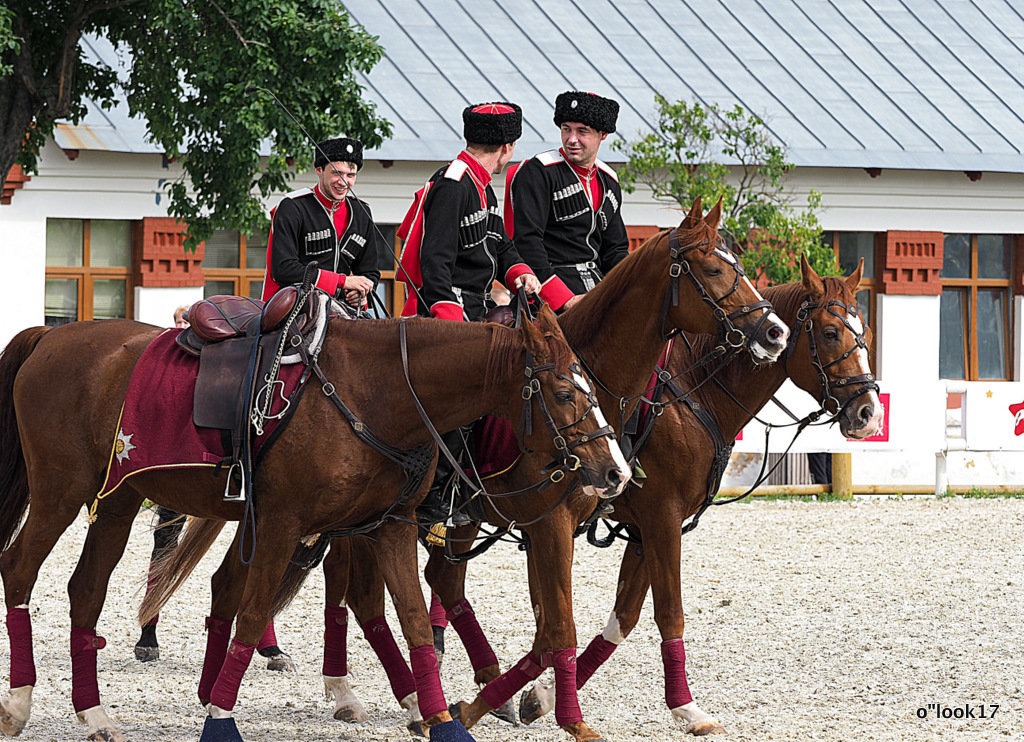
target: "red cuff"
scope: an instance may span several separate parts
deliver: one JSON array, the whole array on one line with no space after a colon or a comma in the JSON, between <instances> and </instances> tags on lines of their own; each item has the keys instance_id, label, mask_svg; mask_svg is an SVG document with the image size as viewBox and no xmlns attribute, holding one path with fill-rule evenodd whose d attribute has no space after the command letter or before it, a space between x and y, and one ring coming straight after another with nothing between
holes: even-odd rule
<instances>
[{"instance_id":1,"label":"red cuff","mask_svg":"<svg viewBox=\"0 0 1024 742\"><path fill-rule=\"evenodd\" d=\"M442 301L434 304L430 310L432 317L445 320L456 321L463 321L463 309L459 304L452 302L446 302Z\"/></svg>"},{"instance_id":2,"label":"red cuff","mask_svg":"<svg viewBox=\"0 0 1024 742\"><path fill-rule=\"evenodd\" d=\"M319 270L316 285L320 289L326 292L332 296L336 293L338 287L344 283L344 277L340 274L335 273L323 270Z\"/></svg>"},{"instance_id":3,"label":"red cuff","mask_svg":"<svg viewBox=\"0 0 1024 742\"><path fill-rule=\"evenodd\" d=\"M542 299L552 307L556 311L562 308L566 302L575 295L564 283L558 276L554 274L542 284L539 294Z\"/></svg>"},{"instance_id":4,"label":"red cuff","mask_svg":"<svg viewBox=\"0 0 1024 742\"><path fill-rule=\"evenodd\" d=\"M527 275L533 275L533 272L528 265L522 263L516 264L509 268L506 274L504 283L510 292L515 292L515 282L520 276Z\"/></svg>"}]
</instances>

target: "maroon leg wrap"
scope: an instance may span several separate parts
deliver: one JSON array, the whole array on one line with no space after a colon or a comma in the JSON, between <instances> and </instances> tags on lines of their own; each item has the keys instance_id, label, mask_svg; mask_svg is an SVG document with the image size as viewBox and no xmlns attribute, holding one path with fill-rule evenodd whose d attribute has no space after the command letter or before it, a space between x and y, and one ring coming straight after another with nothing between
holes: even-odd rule
<instances>
[{"instance_id":1,"label":"maroon leg wrap","mask_svg":"<svg viewBox=\"0 0 1024 742\"><path fill-rule=\"evenodd\" d=\"M473 668L477 672L486 667L497 665L498 661L476 618L472 608L466 599L461 599L447 613L447 617L459 635L465 647Z\"/></svg>"},{"instance_id":2,"label":"maroon leg wrap","mask_svg":"<svg viewBox=\"0 0 1024 742\"><path fill-rule=\"evenodd\" d=\"M661 650L664 667L666 701L670 709L685 705L693 701L692 696L688 687L685 670L685 652L682 638L662 641Z\"/></svg>"},{"instance_id":3,"label":"maroon leg wrap","mask_svg":"<svg viewBox=\"0 0 1024 742\"><path fill-rule=\"evenodd\" d=\"M546 666L553 665L555 672L555 719L560 728L572 723L583 721L582 713L578 702L576 682L576 648L568 648L546 653L542 657L542 664Z\"/></svg>"},{"instance_id":4,"label":"maroon leg wrap","mask_svg":"<svg viewBox=\"0 0 1024 742\"><path fill-rule=\"evenodd\" d=\"M429 614L432 626L436 626L445 629L448 625L448 621L445 610L436 594L431 593L431 601Z\"/></svg>"},{"instance_id":5,"label":"maroon leg wrap","mask_svg":"<svg viewBox=\"0 0 1024 742\"><path fill-rule=\"evenodd\" d=\"M7 613L6 622L9 636L10 654L10 685L11 689L25 686L36 686L36 673L33 654L31 622L30 616L27 608L10 608Z\"/></svg>"},{"instance_id":6,"label":"maroon leg wrap","mask_svg":"<svg viewBox=\"0 0 1024 742\"><path fill-rule=\"evenodd\" d=\"M530 681L535 679L542 673L543 668L532 653L528 653L513 667L486 685L481 691L479 696L490 708L495 709L499 708Z\"/></svg>"},{"instance_id":7,"label":"maroon leg wrap","mask_svg":"<svg viewBox=\"0 0 1024 742\"><path fill-rule=\"evenodd\" d=\"M447 705L439 679L439 667L436 655L432 644L411 649L410 656L420 712L424 719L429 719L435 715L447 710Z\"/></svg>"},{"instance_id":8,"label":"maroon leg wrap","mask_svg":"<svg viewBox=\"0 0 1024 742\"><path fill-rule=\"evenodd\" d=\"M241 642L235 637L232 641L212 691L210 699L211 703L227 711L232 710L237 700L237 696L241 681L248 666L256 645Z\"/></svg>"},{"instance_id":9,"label":"maroon leg wrap","mask_svg":"<svg viewBox=\"0 0 1024 742\"><path fill-rule=\"evenodd\" d=\"M386 673L395 697L399 702L411 693L417 690L417 686L412 674L395 640L392 632L386 621L385 617L381 616L366 622L362 627L366 639L378 657Z\"/></svg>"},{"instance_id":10,"label":"maroon leg wrap","mask_svg":"<svg viewBox=\"0 0 1024 742\"><path fill-rule=\"evenodd\" d=\"M257 645L257 650L262 650L272 646L277 646L277 641L273 619L268 624Z\"/></svg>"},{"instance_id":11,"label":"maroon leg wrap","mask_svg":"<svg viewBox=\"0 0 1024 742\"><path fill-rule=\"evenodd\" d=\"M210 616L206 620L206 626L208 634L204 663L198 690L200 702L204 704L210 700L212 690L226 655L229 641L232 622L227 620Z\"/></svg>"},{"instance_id":12,"label":"maroon leg wrap","mask_svg":"<svg viewBox=\"0 0 1024 742\"><path fill-rule=\"evenodd\" d=\"M107 644L104 639L96 634L94 629L72 627L70 641L72 665L72 700L75 711L80 712L100 705L97 675L97 652Z\"/></svg>"},{"instance_id":13,"label":"maroon leg wrap","mask_svg":"<svg viewBox=\"0 0 1024 742\"><path fill-rule=\"evenodd\" d=\"M341 677L347 675L347 637L348 609L343 606L338 606L328 603L325 606L324 658L322 669L322 675L330 677Z\"/></svg>"},{"instance_id":14,"label":"maroon leg wrap","mask_svg":"<svg viewBox=\"0 0 1024 742\"><path fill-rule=\"evenodd\" d=\"M580 689L600 666L609 659L617 646L611 642L607 641L602 635L598 635L591 642L583 653L577 658L576 681L576 688Z\"/></svg>"}]
</instances>

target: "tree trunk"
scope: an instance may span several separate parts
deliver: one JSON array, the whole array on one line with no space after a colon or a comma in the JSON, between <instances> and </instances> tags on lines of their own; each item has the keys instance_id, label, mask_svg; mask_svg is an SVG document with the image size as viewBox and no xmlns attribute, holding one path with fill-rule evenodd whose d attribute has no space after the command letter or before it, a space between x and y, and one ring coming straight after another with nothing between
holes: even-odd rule
<instances>
[{"instance_id":1,"label":"tree trunk","mask_svg":"<svg viewBox=\"0 0 1024 742\"><path fill-rule=\"evenodd\" d=\"M39 107L15 74L0 80L0 110L3 114L0 118L0 190L2 190L11 169L17 159L22 143Z\"/></svg>"}]
</instances>

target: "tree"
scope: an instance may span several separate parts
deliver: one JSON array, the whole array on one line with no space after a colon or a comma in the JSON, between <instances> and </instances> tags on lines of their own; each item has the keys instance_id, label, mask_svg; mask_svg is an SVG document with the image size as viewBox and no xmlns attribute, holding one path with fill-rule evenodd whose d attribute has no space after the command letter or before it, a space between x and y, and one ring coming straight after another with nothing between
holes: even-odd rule
<instances>
[{"instance_id":1,"label":"tree","mask_svg":"<svg viewBox=\"0 0 1024 742\"><path fill-rule=\"evenodd\" d=\"M638 184L647 185L658 200L675 202L686 211L698 195L706 203L723 199L723 236L740 255L749 274L756 280L764 278L773 283L784 283L799 279L798 253L804 252L812 266L823 276L839 272L831 248L821 244L821 229L814 212L821 204L821 193L811 190L805 211L795 212L784 189L785 174L793 166L787 162L785 148L776 143L762 119L738 105L726 111L716 104L672 102L657 94L658 124L656 131L629 142L617 141L614 146L628 156L628 162L618 171L623 188L632 193Z\"/></svg>"},{"instance_id":2,"label":"tree","mask_svg":"<svg viewBox=\"0 0 1024 742\"><path fill-rule=\"evenodd\" d=\"M390 126L363 97L354 73L369 71L384 54L375 37L353 23L338 0L13 0L0 0L0 187L15 162L33 173L40 148L62 118L76 123L85 115L87 98L106 108L122 97L132 113L146 120L150 137L170 159L180 160L186 178L168 184L171 214L188 225L187 247L192 248L218 228L252 231L267 224L259 197L285 190L296 170L310 166L313 148L301 130L267 93L245 91L250 85L273 91L315 139L344 135L361 139L368 148L379 145L390 133ZM116 45L125 70L88 62L79 44L83 34L103 35ZM265 164L260 162L259 149L267 141L272 152Z\"/></svg>"}]
</instances>

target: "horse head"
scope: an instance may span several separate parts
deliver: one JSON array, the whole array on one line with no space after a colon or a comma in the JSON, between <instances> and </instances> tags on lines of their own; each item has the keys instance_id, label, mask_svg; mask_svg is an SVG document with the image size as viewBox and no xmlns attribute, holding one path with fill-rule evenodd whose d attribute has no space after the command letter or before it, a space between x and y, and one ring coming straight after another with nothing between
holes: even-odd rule
<instances>
[{"instance_id":1,"label":"horse head","mask_svg":"<svg viewBox=\"0 0 1024 742\"><path fill-rule=\"evenodd\" d=\"M630 469L617 443L615 434L604 418L589 380L563 334L552 310L545 304L539 312L536 322L523 321L520 328L528 354L526 381L523 391L524 404L520 429L525 445L533 447L533 438L540 444L544 436L554 441L555 453L562 466L550 472L552 481L557 483L566 473L560 470L579 471L585 494L612 497L620 493L630 477ZM547 432L530 423L536 413L546 422Z\"/></svg>"},{"instance_id":2,"label":"horse head","mask_svg":"<svg viewBox=\"0 0 1024 742\"><path fill-rule=\"evenodd\" d=\"M800 305L787 357L787 369L796 384L817 398L825 411L837 418L844 437L861 439L875 434L882 424L882 408L878 395L878 386L869 364L870 331L860 314L856 294L862 273L863 259L854 272L844 279L836 277L820 277L801 254L802 285L806 297Z\"/></svg>"},{"instance_id":3,"label":"horse head","mask_svg":"<svg viewBox=\"0 0 1024 742\"><path fill-rule=\"evenodd\" d=\"M726 246L718 230L721 214L721 200L703 217L701 200L698 196L689 212L677 228L661 233L657 239L659 243L667 246L668 267L670 283L662 315L662 330L664 334L667 319L682 330L718 335L719 339L733 350L747 347L755 363L769 363L777 360L787 345L789 329L746 276L739 260Z\"/></svg>"}]
</instances>

